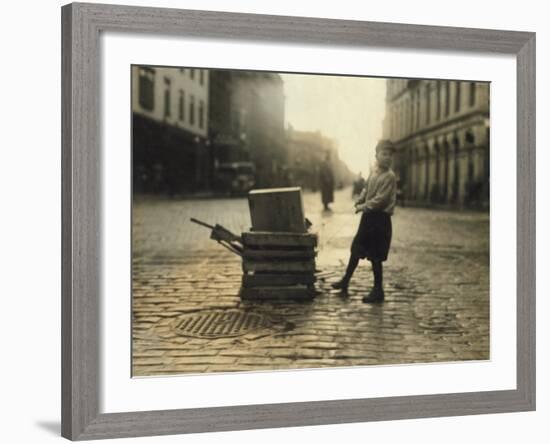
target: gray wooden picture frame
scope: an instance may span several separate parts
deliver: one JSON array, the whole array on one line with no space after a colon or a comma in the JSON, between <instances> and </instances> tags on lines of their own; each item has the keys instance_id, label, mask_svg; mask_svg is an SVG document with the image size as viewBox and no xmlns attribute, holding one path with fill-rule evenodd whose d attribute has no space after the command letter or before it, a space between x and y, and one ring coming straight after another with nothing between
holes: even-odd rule
<instances>
[{"instance_id":1,"label":"gray wooden picture frame","mask_svg":"<svg viewBox=\"0 0 550 444\"><path fill-rule=\"evenodd\" d=\"M62 7L62 436L75 440L237 430L490 413L535 410L535 33L520 32L278 16L73 3ZM509 54L517 57L517 386L514 390L343 400L119 413L103 413L99 412L100 256L101 235L100 216L100 189L101 185L99 80L100 76L100 33L105 31L210 37L226 39L307 43L336 46L368 46Z\"/></svg>"}]
</instances>

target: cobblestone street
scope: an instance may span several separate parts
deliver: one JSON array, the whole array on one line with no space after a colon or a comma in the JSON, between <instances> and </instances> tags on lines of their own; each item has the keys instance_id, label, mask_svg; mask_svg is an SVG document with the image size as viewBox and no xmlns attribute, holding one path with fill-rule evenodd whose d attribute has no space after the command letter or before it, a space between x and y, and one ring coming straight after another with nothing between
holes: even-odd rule
<instances>
[{"instance_id":1,"label":"cobblestone street","mask_svg":"<svg viewBox=\"0 0 550 444\"><path fill-rule=\"evenodd\" d=\"M343 274L352 238L359 222L359 215L353 214L350 190L336 192L336 200L331 213L323 213L319 194L304 193L305 214L313 223L312 230L319 233L317 295L312 302L242 302L239 297L242 271L240 258L209 239L210 231L189 222L190 217L221 225L238 234L250 228L250 218L246 199L158 200L139 198L134 202L133 221L133 376L170 374L264 370L489 359L489 217L487 213L461 212L397 207L393 219L393 238L388 261L384 265L384 281L386 300L383 304L363 304L360 299L372 286L370 263L362 260L352 280L347 299L329 286ZM240 326L247 327L234 334L214 334L210 337L180 333L194 322L197 328L224 319L229 315Z\"/></svg>"}]
</instances>

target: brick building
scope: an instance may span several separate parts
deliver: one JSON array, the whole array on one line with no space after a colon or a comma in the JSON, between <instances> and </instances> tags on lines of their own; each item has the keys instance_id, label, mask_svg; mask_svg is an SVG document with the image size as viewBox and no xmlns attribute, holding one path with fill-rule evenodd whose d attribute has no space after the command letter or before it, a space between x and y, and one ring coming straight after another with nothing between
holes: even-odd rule
<instances>
[{"instance_id":1,"label":"brick building","mask_svg":"<svg viewBox=\"0 0 550 444\"><path fill-rule=\"evenodd\" d=\"M442 204L460 207L465 206L487 207L489 202L489 155L490 151L489 112L489 83L445 80L387 79L386 112L384 123L384 137L394 141L398 150L395 157L394 168L398 175L405 199L411 203L423 205Z\"/></svg>"}]
</instances>

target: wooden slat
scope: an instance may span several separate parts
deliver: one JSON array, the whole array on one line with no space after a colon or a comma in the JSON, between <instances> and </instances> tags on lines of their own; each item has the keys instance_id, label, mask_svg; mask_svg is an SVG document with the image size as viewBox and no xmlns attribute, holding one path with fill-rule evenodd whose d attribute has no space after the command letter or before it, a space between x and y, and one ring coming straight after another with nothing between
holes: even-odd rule
<instances>
[{"instance_id":1,"label":"wooden slat","mask_svg":"<svg viewBox=\"0 0 550 444\"><path fill-rule=\"evenodd\" d=\"M241 300L296 300L301 301L313 299L315 294L313 290L305 286L290 286L286 287L266 287L246 288L242 288L240 294Z\"/></svg>"},{"instance_id":2,"label":"wooden slat","mask_svg":"<svg viewBox=\"0 0 550 444\"><path fill-rule=\"evenodd\" d=\"M242 286L245 287L272 286L287 286L303 284L304 285L313 285L317 279L313 273L297 273L287 274L257 273L255 274L244 274L242 278Z\"/></svg>"},{"instance_id":3,"label":"wooden slat","mask_svg":"<svg viewBox=\"0 0 550 444\"><path fill-rule=\"evenodd\" d=\"M260 258L273 259L279 259L283 260L288 259L312 259L316 257L316 252L312 248L302 249L283 250L275 249L255 249L245 248L243 255L244 258L256 259Z\"/></svg>"},{"instance_id":4,"label":"wooden slat","mask_svg":"<svg viewBox=\"0 0 550 444\"><path fill-rule=\"evenodd\" d=\"M261 260L243 259L243 271L248 272L291 272L315 272L315 260L307 260L285 261L284 262L278 261Z\"/></svg>"},{"instance_id":5,"label":"wooden slat","mask_svg":"<svg viewBox=\"0 0 550 444\"><path fill-rule=\"evenodd\" d=\"M297 233L289 233L257 232L244 232L242 235L244 245L250 247L288 246L307 247L315 247L317 244L317 235L310 233L301 234Z\"/></svg>"}]
</instances>

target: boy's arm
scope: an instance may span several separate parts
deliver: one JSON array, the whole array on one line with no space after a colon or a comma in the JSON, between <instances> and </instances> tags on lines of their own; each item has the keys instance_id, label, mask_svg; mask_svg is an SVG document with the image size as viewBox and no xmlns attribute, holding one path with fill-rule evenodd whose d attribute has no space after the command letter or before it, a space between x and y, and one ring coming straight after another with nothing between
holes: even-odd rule
<instances>
[{"instance_id":1,"label":"boy's arm","mask_svg":"<svg viewBox=\"0 0 550 444\"><path fill-rule=\"evenodd\" d=\"M370 199L357 207L357 209L363 211L368 210L372 210L383 209L390 203L396 192L396 180L394 174L388 174L383 180L375 195Z\"/></svg>"},{"instance_id":2,"label":"boy's arm","mask_svg":"<svg viewBox=\"0 0 550 444\"><path fill-rule=\"evenodd\" d=\"M368 188L371 176L369 174L369 176L366 180L362 189L359 195L354 204L356 208L360 205L365 203L366 197L368 192Z\"/></svg>"},{"instance_id":3,"label":"boy's arm","mask_svg":"<svg viewBox=\"0 0 550 444\"><path fill-rule=\"evenodd\" d=\"M364 203L366 196L367 192L367 188L366 183L364 187L363 187L359 196L355 202L355 204L356 206L362 203Z\"/></svg>"}]
</instances>

